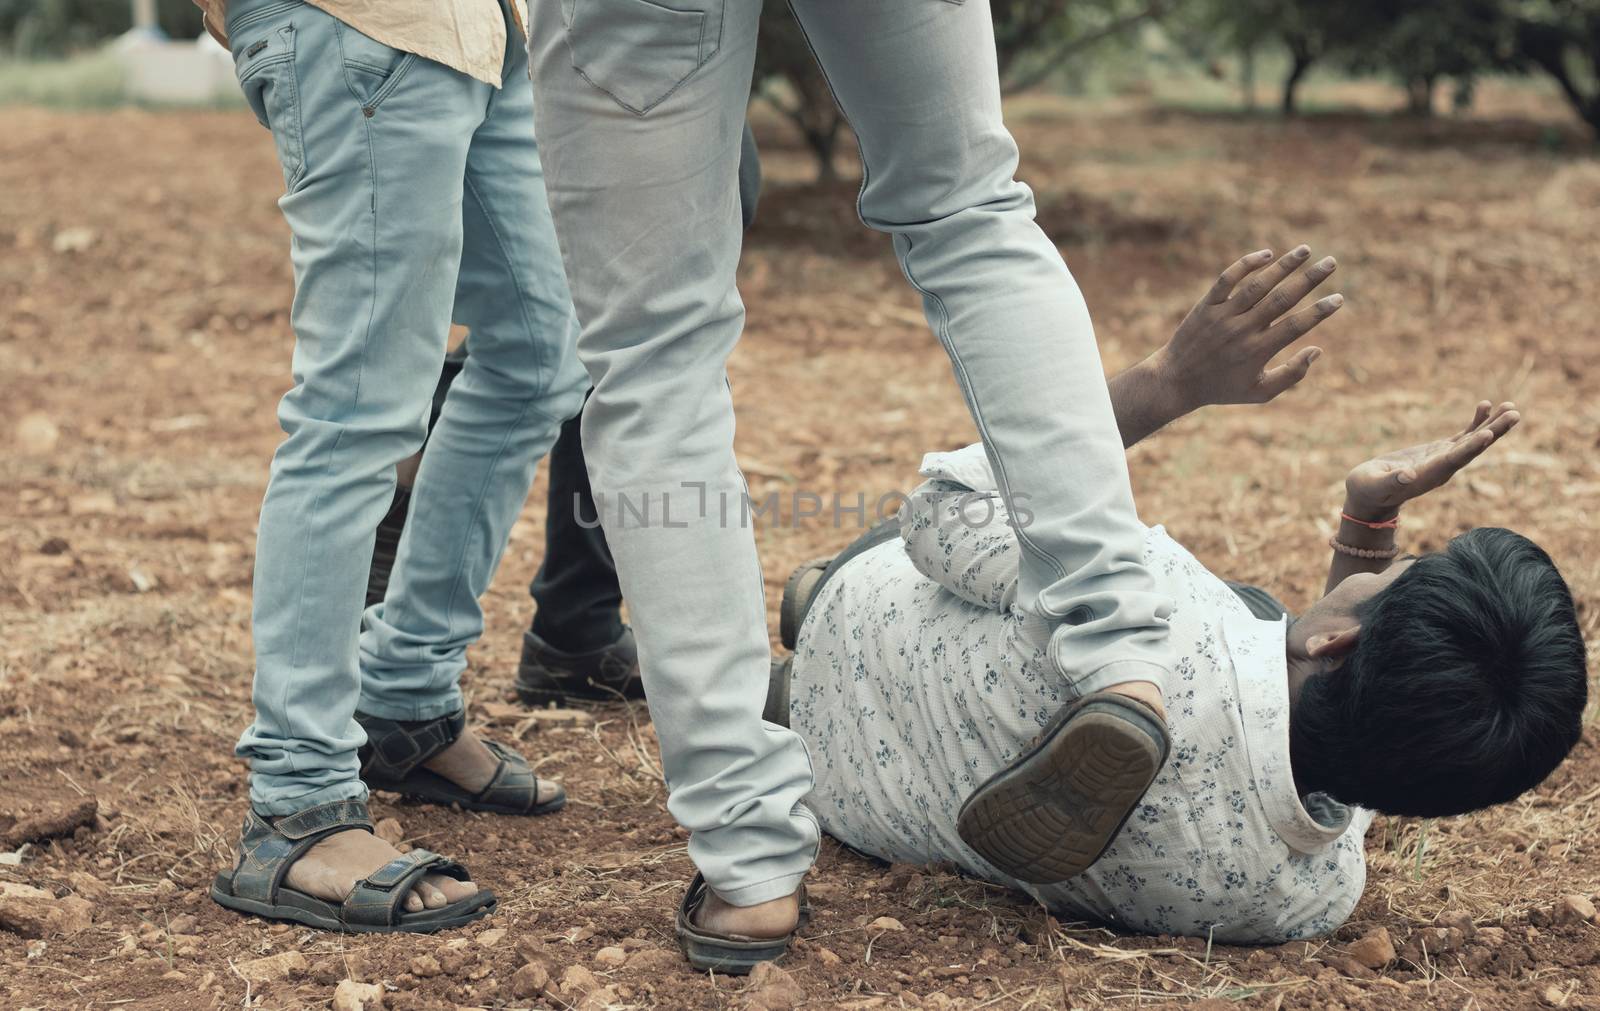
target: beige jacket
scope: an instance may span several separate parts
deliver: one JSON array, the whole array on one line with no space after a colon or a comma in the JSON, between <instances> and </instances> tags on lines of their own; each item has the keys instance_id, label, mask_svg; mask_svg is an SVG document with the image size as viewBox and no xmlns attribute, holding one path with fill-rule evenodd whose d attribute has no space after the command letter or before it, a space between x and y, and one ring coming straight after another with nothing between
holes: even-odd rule
<instances>
[{"instance_id":1,"label":"beige jacket","mask_svg":"<svg viewBox=\"0 0 1600 1011\"><path fill-rule=\"evenodd\" d=\"M498 0L307 0L341 22L385 45L441 64L496 87L501 86L506 40L505 20ZM204 12L207 29L224 47L229 45L224 33L227 0L193 0ZM507 0L520 30L526 36L527 15L526 0Z\"/></svg>"}]
</instances>

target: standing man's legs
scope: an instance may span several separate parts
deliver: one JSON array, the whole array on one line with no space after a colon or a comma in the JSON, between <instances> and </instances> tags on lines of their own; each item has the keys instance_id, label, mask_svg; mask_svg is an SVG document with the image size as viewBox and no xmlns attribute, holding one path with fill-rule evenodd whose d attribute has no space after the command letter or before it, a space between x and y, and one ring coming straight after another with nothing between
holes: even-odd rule
<instances>
[{"instance_id":1,"label":"standing man's legs","mask_svg":"<svg viewBox=\"0 0 1600 1011\"><path fill-rule=\"evenodd\" d=\"M600 500L654 498L643 514L607 504L604 517L637 629L677 817L697 833L690 851L720 896L736 905L754 904L799 877L805 826L788 800L807 772L787 734L754 735L768 667L757 571L749 531L718 516L743 488L731 454L732 416L722 367L743 319L733 281L733 221L724 197L734 159L733 117L747 89L757 4L678 0L674 6L582 6L567 24L560 0L540 0L535 16L534 63L553 209L584 332L580 349L598 389L584 422L591 474ZM896 237L897 251L947 349L1004 486L1036 519L1018 534L1027 554L1023 602L1055 629L1049 646L1066 679L1082 691L1118 686L1160 704L1155 686L1166 678L1165 610L1141 564L1142 538L1087 312L1059 256L1032 221L1031 195L1012 179L1017 153L1002 123L988 6L978 0L882 0L866 5L839 1L803 5L801 13L860 133L868 166L863 216ZM682 501L697 490L708 508L666 510L662 495ZM784 869L763 882L755 868Z\"/></svg>"},{"instance_id":2,"label":"standing man's legs","mask_svg":"<svg viewBox=\"0 0 1600 1011\"><path fill-rule=\"evenodd\" d=\"M582 447L579 417L566 421L550 453L544 558L529 588L536 610L525 639L515 685L519 697L528 705L567 704L574 699L601 700L643 697L633 632L621 622L621 589L593 499ZM406 521L410 491L421 454L401 466L396 497L379 528L367 595L368 607L383 600ZM744 229L751 227L758 205L762 179L758 145L747 121L743 132L738 177L741 219ZM436 388L430 430L436 424L449 388L465 366L470 343L468 339L448 356Z\"/></svg>"},{"instance_id":3,"label":"standing man's legs","mask_svg":"<svg viewBox=\"0 0 1600 1011\"><path fill-rule=\"evenodd\" d=\"M469 144L491 89L449 69L379 45L311 5L238 0L230 5L229 32L247 99L273 133L289 192L279 201L293 237L296 290L291 320L296 336L293 386L278 409L286 438L276 453L259 524L254 586L255 720L240 739L237 752L251 761L251 808L267 819L365 798L356 756L364 736L353 718L360 689L356 633L375 530L392 497L395 465L418 448L425 430L428 396L442 359L461 250L461 191ZM388 844L356 828L321 842L288 869L289 884L336 901L353 881L398 855ZM438 881L440 894L454 896L462 886Z\"/></svg>"},{"instance_id":4,"label":"standing man's legs","mask_svg":"<svg viewBox=\"0 0 1600 1011\"><path fill-rule=\"evenodd\" d=\"M578 412L588 381L576 355L577 328L544 193L524 51L510 24L504 87L491 97L466 159L463 210L465 237L455 301L455 320L469 328L471 352L447 396L416 477L407 524L386 599L369 610L362 640L362 714L391 721L422 722L461 713L463 703L458 684L468 646L480 636L484 622L478 599L491 582L541 457L551 448L563 423ZM494 772L495 759L468 731L458 739L454 780L470 790Z\"/></svg>"},{"instance_id":5,"label":"standing man's legs","mask_svg":"<svg viewBox=\"0 0 1600 1011\"><path fill-rule=\"evenodd\" d=\"M761 574L743 502L745 486L732 455L733 415L724 362L739 336L744 311L735 290L740 230L737 173L760 4L718 2L710 13L683 13L647 3L578 4L569 31L563 0L537 0L532 6L534 93L551 204L583 333L579 350L596 388L584 412L583 436L593 487L638 637L646 690L659 737L672 814L691 831L690 855L722 902L759 911L728 929L786 934L795 921L794 893L813 861L819 836L814 817L799 804L812 785L810 762L799 736L761 721L769 664Z\"/></svg>"},{"instance_id":6,"label":"standing man's legs","mask_svg":"<svg viewBox=\"0 0 1600 1011\"><path fill-rule=\"evenodd\" d=\"M1019 763L975 790L961 813L961 836L1003 869L1048 865L1063 879L1088 867L1111 841L1166 759L1162 693L1171 666L1167 620L1171 607L1142 563L1146 531L1136 515L1126 462L1087 308L1058 251L1035 223L1032 192L1014 177L1019 155L1003 119L990 9L987 0L792 0L792 7L858 139L865 177L857 208L867 225L891 235L904 273L922 295L927 319L947 351L1013 518L1022 552L1018 604L1033 616L1054 665L1074 694L1113 693L1100 707L1120 717L1064 718L1065 752L1084 770L1081 802L1052 797L1049 777Z\"/></svg>"}]
</instances>

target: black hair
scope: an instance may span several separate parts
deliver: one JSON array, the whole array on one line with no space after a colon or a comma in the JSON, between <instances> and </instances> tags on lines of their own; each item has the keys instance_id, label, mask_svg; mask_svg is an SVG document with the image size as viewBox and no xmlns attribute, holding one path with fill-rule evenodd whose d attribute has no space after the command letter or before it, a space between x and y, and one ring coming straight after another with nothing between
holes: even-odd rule
<instances>
[{"instance_id":1,"label":"black hair","mask_svg":"<svg viewBox=\"0 0 1600 1011\"><path fill-rule=\"evenodd\" d=\"M1571 593L1548 554L1525 537L1501 528L1478 528L1454 538L1443 551L1423 557L1358 609L1362 628L1358 643L1339 668L1306 679L1290 720L1291 759L1301 792L1324 791L1340 801L1391 814L1428 817L1460 814L1511 800L1544 780L1578 742L1587 695L1586 654Z\"/></svg>"}]
</instances>

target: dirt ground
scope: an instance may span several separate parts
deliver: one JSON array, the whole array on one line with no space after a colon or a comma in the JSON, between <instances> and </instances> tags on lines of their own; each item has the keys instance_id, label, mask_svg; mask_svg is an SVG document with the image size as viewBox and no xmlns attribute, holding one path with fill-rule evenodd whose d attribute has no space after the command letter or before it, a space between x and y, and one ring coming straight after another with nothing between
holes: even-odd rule
<instances>
[{"instance_id":1,"label":"dirt ground","mask_svg":"<svg viewBox=\"0 0 1600 1011\"><path fill-rule=\"evenodd\" d=\"M1370 832L1367 894L1350 922L1329 940L1253 951L1058 922L1018 896L935 869L887 867L828 843L811 887L818 913L784 970L761 986L689 972L676 955L669 919L691 868L663 800L647 713L611 705L569 719L525 714L507 702L542 540L539 486L487 601L488 629L466 677L476 717L567 784L573 801L562 815L526 822L374 801L388 833L463 858L503 900L493 919L442 937L348 938L240 919L205 897L212 873L227 861L245 805L245 770L230 752L250 708L249 598L255 518L277 432L273 404L288 385L290 275L270 138L244 112L70 114L0 110L0 855L0 970L0 1008L329 1007L342 979L381 984L389 1008L511 1007L1140 1008L1176 1002L1270 1008L1600 1008L1600 928L1585 919L1600 884L1600 758L1591 729L1567 765L1522 802L1470 817L1433 823L1380 817ZM1545 545L1566 571L1591 643L1600 641L1600 164L1577 143L1559 107L1485 88L1485 114L1431 125L1350 115L1297 123L1175 112L1135 99L1092 105L1027 98L1011 114L1042 214L1091 302L1108 370L1124 367L1160 344L1219 269L1242 251L1303 241L1339 256L1348 306L1319 336L1328 353L1304 387L1268 408L1211 409L1135 450L1134 482L1145 520L1163 523L1216 572L1265 584L1298 609L1318 592L1343 473L1372 452L1456 428L1480 397L1517 400L1526 420L1511 442L1408 513L1404 541L1422 551L1475 524L1511 525ZM756 496L797 487L869 497L908 487L920 454L974 438L947 366L883 240L854 225L849 190L805 186L809 163L776 122L760 121L770 184L741 272L749 330L732 363L742 460ZM760 531L771 615L789 568L854 536L818 521ZM1346 954L1380 947L1385 929L1400 957L1376 972Z\"/></svg>"}]
</instances>

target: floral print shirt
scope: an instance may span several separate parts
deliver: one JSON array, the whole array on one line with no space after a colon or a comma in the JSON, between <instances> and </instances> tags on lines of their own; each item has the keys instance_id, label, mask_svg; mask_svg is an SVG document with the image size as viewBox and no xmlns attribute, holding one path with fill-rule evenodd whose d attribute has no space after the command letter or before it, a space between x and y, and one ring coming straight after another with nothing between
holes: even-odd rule
<instances>
[{"instance_id":1,"label":"floral print shirt","mask_svg":"<svg viewBox=\"0 0 1600 1011\"><path fill-rule=\"evenodd\" d=\"M1365 882L1363 838L1372 816L1320 794L1299 797L1290 770L1285 623L1257 620L1231 590L1159 527L1148 530L1144 561L1174 603L1170 638L1178 658L1166 696L1172 755L1139 807L1098 863L1074 879L1042 887L1009 879L964 845L955 828L960 805L977 786L1021 754L1072 692L1044 654L1050 628L1015 605L1019 550L981 446L924 458L925 483L902 511L902 536L851 559L822 587L800 631L792 673L790 723L812 750L817 785L806 801L828 832L848 845L886 860L914 863L953 862L968 873L1028 892L1059 915L1145 932L1208 936L1222 943L1272 943L1330 933L1352 912Z\"/></svg>"}]
</instances>

